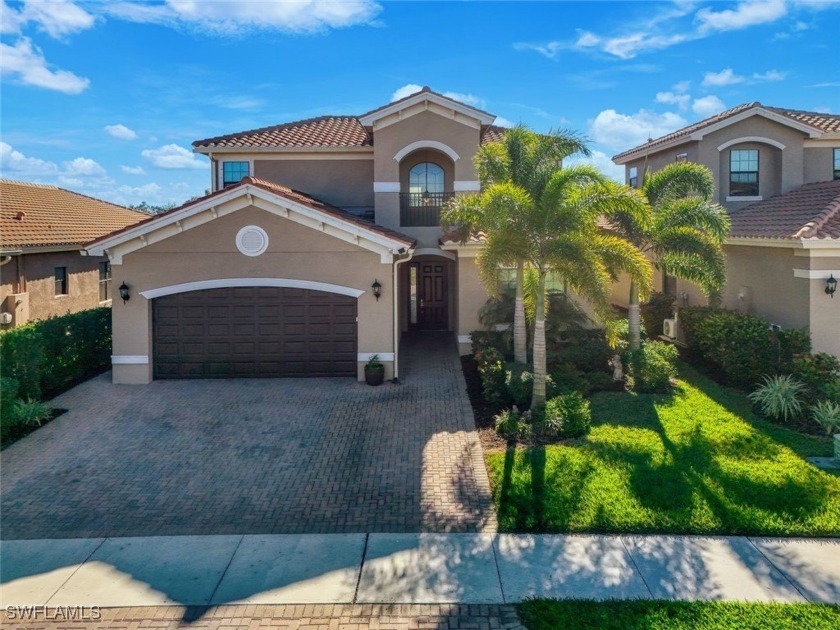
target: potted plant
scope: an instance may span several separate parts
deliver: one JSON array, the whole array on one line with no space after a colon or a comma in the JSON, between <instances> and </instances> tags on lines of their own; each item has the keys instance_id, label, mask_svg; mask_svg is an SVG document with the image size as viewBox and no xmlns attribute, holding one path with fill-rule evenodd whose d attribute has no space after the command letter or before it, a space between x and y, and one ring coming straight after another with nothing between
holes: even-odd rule
<instances>
[{"instance_id":1,"label":"potted plant","mask_svg":"<svg viewBox=\"0 0 840 630\"><path fill-rule=\"evenodd\" d=\"M369 359L364 368L366 383L371 386L377 386L382 384L384 380L385 367L383 363L380 362L378 354L374 354Z\"/></svg>"}]
</instances>

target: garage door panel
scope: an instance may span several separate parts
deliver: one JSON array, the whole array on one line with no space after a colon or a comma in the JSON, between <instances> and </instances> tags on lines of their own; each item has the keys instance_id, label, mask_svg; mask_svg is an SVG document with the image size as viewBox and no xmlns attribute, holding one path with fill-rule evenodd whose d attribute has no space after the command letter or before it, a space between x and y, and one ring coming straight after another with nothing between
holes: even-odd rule
<instances>
[{"instance_id":1,"label":"garage door panel","mask_svg":"<svg viewBox=\"0 0 840 630\"><path fill-rule=\"evenodd\" d=\"M356 298L311 290L273 287L238 287L199 291L158 298L153 302L155 378L193 378L355 376L357 347Z\"/></svg>"}]
</instances>

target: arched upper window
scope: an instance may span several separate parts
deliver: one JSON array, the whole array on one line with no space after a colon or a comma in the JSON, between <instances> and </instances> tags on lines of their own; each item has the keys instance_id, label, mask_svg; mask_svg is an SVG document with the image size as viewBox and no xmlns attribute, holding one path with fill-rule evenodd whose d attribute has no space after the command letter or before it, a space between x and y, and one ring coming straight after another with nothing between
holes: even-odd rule
<instances>
[{"instance_id":1,"label":"arched upper window","mask_svg":"<svg viewBox=\"0 0 840 630\"><path fill-rule=\"evenodd\" d=\"M423 162L412 167L409 172L409 193L433 194L444 192L444 171L439 165L429 162Z\"/></svg>"}]
</instances>

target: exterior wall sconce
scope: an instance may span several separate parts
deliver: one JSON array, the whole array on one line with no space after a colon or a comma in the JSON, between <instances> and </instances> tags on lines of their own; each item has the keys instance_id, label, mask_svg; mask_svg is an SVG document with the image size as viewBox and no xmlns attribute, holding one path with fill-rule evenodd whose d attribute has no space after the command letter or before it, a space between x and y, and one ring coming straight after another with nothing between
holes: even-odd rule
<instances>
[{"instance_id":1,"label":"exterior wall sconce","mask_svg":"<svg viewBox=\"0 0 840 630\"><path fill-rule=\"evenodd\" d=\"M836 291L838 282L834 277L832 273L826 281L825 293L833 299L835 291Z\"/></svg>"},{"instance_id":2,"label":"exterior wall sconce","mask_svg":"<svg viewBox=\"0 0 840 630\"><path fill-rule=\"evenodd\" d=\"M124 281L118 289L120 296L125 304L130 298L129 287Z\"/></svg>"},{"instance_id":3,"label":"exterior wall sconce","mask_svg":"<svg viewBox=\"0 0 840 630\"><path fill-rule=\"evenodd\" d=\"M375 279L374 283L371 286L374 296L378 302L381 295L381 293L382 285Z\"/></svg>"}]
</instances>

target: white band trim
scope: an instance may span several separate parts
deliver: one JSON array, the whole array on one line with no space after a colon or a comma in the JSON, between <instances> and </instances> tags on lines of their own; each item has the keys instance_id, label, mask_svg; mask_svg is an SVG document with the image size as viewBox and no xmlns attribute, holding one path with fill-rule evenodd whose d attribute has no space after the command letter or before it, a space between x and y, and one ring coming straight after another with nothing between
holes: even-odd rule
<instances>
[{"instance_id":1,"label":"white band trim","mask_svg":"<svg viewBox=\"0 0 840 630\"><path fill-rule=\"evenodd\" d=\"M840 280L840 270L815 270L793 269L794 277L815 280L828 280L833 275L836 279Z\"/></svg>"},{"instance_id":2,"label":"white band trim","mask_svg":"<svg viewBox=\"0 0 840 630\"><path fill-rule=\"evenodd\" d=\"M463 344L473 343L470 335L459 335L458 338L458 343Z\"/></svg>"},{"instance_id":3,"label":"white band trim","mask_svg":"<svg viewBox=\"0 0 840 630\"><path fill-rule=\"evenodd\" d=\"M398 162L402 160L405 156L416 150L424 148L430 148L438 150L444 153L454 161L459 160L459 155L452 148L441 142L429 140L422 140L411 143L402 149L394 156L394 160Z\"/></svg>"},{"instance_id":4,"label":"white band trim","mask_svg":"<svg viewBox=\"0 0 840 630\"><path fill-rule=\"evenodd\" d=\"M480 181L453 181L453 191L458 192L476 192L480 191Z\"/></svg>"},{"instance_id":5,"label":"white band trim","mask_svg":"<svg viewBox=\"0 0 840 630\"><path fill-rule=\"evenodd\" d=\"M781 150L786 149L785 145L775 140L766 137L750 136L736 138L723 143L716 148L719 152L731 146L744 143L758 143L771 145Z\"/></svg>"},{"instance_id":6,"label":"white band trim","mask_svg":"<svg viewBox=\"0 0 840 630\"><path fill-rule=\"evenodd\" d=\"M111 355L111 363L114 365L145 365L149 363L149 357L145 355Z\"/></svg>"},{"instance_id":7,"label":"white band trim","mask_svg":"<svg viewBox=\"0 0 840 630\"><path fill-rule=\"evenodd\" d=\"M373 189L375 193L399 193L401 189L400 182L373 182Z\"/></svg>"},{"instance_id":8,"label":"white band trim","mask_svg":"<svg viewBox=\"0 0 840 630\"><path fill-rule=\"evenodd\" d=\"M366 291L349 287L319 282L293 279L273 278L231 278L227 279L218 279L190 282L141 291L140 295L147 299L152 299L164 296L200 290L222 288L247 287L277 287L306 289L350 296L358 298Z\"/></svg>"},{"instance_id":9,"label":"white band trim","mask_svg":"<svg viewBox=\"0 0 840 630\"><path fill-rule=\"evenodd\" d=\"M377 353L358 353L357 358L359 362L366 362L370 360L374 355L378 355L380 361L385 362L394 362L394 353L382 352Z\"/></svg>"}]
</instances>

